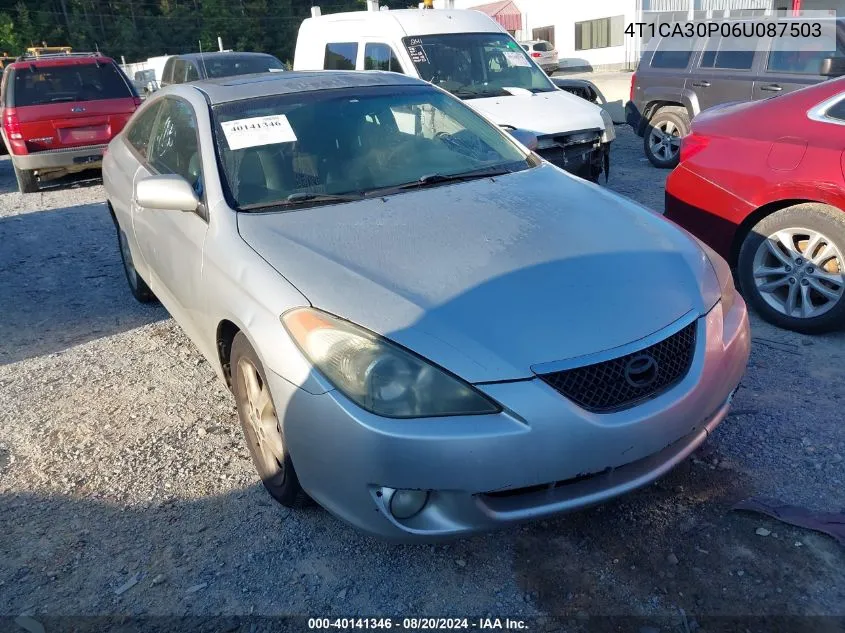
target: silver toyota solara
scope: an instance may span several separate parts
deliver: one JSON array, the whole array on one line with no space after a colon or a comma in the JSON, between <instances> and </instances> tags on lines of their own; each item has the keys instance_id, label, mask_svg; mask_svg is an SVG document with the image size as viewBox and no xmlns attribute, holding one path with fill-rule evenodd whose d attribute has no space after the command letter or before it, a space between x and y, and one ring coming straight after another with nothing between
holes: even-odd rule
<instances>
[{"instance_id":1,"label":"silver toyota solara","mask_svg":"<svg viewBox=\"0 0 845 633\"><path fill-rule=\"evenodd\" d=\"M149 98L107 150L102 173L129 286L138 301L160 300L232 390L251 457L266 488L282 505L297 506L312 498L337 516L372 534L409 542L465 534L588 507L635 489L661 476L689 455L725 417L748 360L750 335L745 305L734 289L730 269L717 254L657 214L542 161L530 150L534 141L526 130L507 134L453 97L430 84L393 73L318 72L242 76L169 87Z\"/></svg>"}]
</instances>

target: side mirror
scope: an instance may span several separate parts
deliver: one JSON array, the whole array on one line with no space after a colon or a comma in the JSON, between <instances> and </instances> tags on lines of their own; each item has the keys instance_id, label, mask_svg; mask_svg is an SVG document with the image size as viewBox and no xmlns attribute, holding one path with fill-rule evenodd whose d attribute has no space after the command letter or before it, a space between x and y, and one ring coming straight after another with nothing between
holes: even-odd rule
<instances>
[{"instance_id":1,"label":"side mirror","mask_svg":"<svg viewBox=\"0 0 845 633\"><path fill-rule=\"evenodd\" d=\"M822 60L819 74L823 76L834 77L845 75L845 57L829 57Z\"/></svg>"},{"instance_id":2,"label":"side mirror","mask_svg":"<svg viewBox=\"0 0 845 633\"><path fill-rule=\"evenodd\" d=\"M191 212L196 210L199 205L199 199L196 193L189 183L182 177L174 175L158 175L141 179L135 185L135 200L138 205L145 208Z\"/></svg>"},{"instance_id":3,"label":"side mirror","mask_svg":"<svg viewBox=\"0 0 845 633\"><path fill-rule=\"evenodd\" d=\"M508 131L514 138L528 149L532 151L536 151L539 142L537 136L533 133L529 131L521 129L514 129Z\"/></svg>"}]
</instances>

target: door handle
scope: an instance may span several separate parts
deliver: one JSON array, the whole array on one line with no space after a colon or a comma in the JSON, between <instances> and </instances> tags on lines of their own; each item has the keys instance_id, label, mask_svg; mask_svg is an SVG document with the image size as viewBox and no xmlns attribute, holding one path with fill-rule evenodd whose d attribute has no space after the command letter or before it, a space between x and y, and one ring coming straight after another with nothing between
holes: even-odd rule
<instances>
[{"instance_id":1,"label":"door handle","mask_svg":"<svg viewBox=\"0 0 845 633\"><path fill-rule=\"evenodd\" d=\"M782 91L783 87L777 84L769 84L767 85L761 86L761 90L765 91L776 92Z\"/></svg>"},{"instance_id":2,"label":"door handle","mask_svg":"<svg viewBox=\"0 0 845 633\"><path fill-rule=\"evenodd\" d=\"M703 81L693 82L692 86L699 87L710 87L711 83L710 82L705 80L706 81Z\"/></svg>"}]
</instances>

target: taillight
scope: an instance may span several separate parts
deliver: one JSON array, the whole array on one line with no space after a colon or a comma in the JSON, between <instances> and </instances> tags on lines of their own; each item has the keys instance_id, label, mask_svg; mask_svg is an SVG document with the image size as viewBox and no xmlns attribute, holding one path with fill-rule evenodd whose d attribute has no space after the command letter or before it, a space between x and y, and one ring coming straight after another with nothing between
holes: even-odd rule
<instances>
[{"instance_id":1,"label":"taillight","mask_svg":"<svg viewBox=\"0 0 845 633\"><path fill-rule=\"evenodd\" d=\"M531 54L532 58L538 58L542 57L541 53L537 52L535 52Z\"/></svg>"},{"instance_id":2,"label":"taillight","mask_svg":"<svg viewBox=\"0 0 845 633\"><path fill-rule=\"evenodd\" d=\"M635 72L633 73L632 73L630 85L629 101L634 102L635 84L636 76L636 72Z\"/></svg>"},{"instance_id":3,"label":"taillight","mask_svg":"<svg viewBox=\"0 0 845 633\"><path fill-rule=\"evenodd\" d=\"M23 138L20 122L14 109L10 108L6 110L3 120L3 127L9 140L22 140Z\"/></svg>"},{"instance_id":4,"label":"taillight","mask_svg":"<svg viewBox=\"0 0 845 633\"><path fill-rule=\"evenodd\" d=\"M680 162L684 162L690 159L701 151L706 148L709 143L709 138L704 136L693 133L681 138L680 153Z\"/></svg>"}]
</instances>

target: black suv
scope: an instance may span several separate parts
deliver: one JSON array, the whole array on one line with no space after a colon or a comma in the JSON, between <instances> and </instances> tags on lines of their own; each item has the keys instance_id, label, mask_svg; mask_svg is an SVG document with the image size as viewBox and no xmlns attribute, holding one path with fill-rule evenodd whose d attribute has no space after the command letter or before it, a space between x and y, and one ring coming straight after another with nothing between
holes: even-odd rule
<instances>
[{"instance_id":1,"label":"black suv","mask_svg":"<svg viewBox=\"0 0 845 633\"><path fill-rule=\"evenodd\" d=\"M837 52L780 50L786 40L774 39L758 51L730 50L730 43L719 37L699 39L691 51L682 51L661 41L644 53L632 78L630 100L626 105L626 120L644 140L645 154L656 167L673 168L679 161L680 138L690 131L690 122L698 112L723 103L757 100L793 91L845 73L845 20L836 19Z\"/></svg>"}]
</instances>

